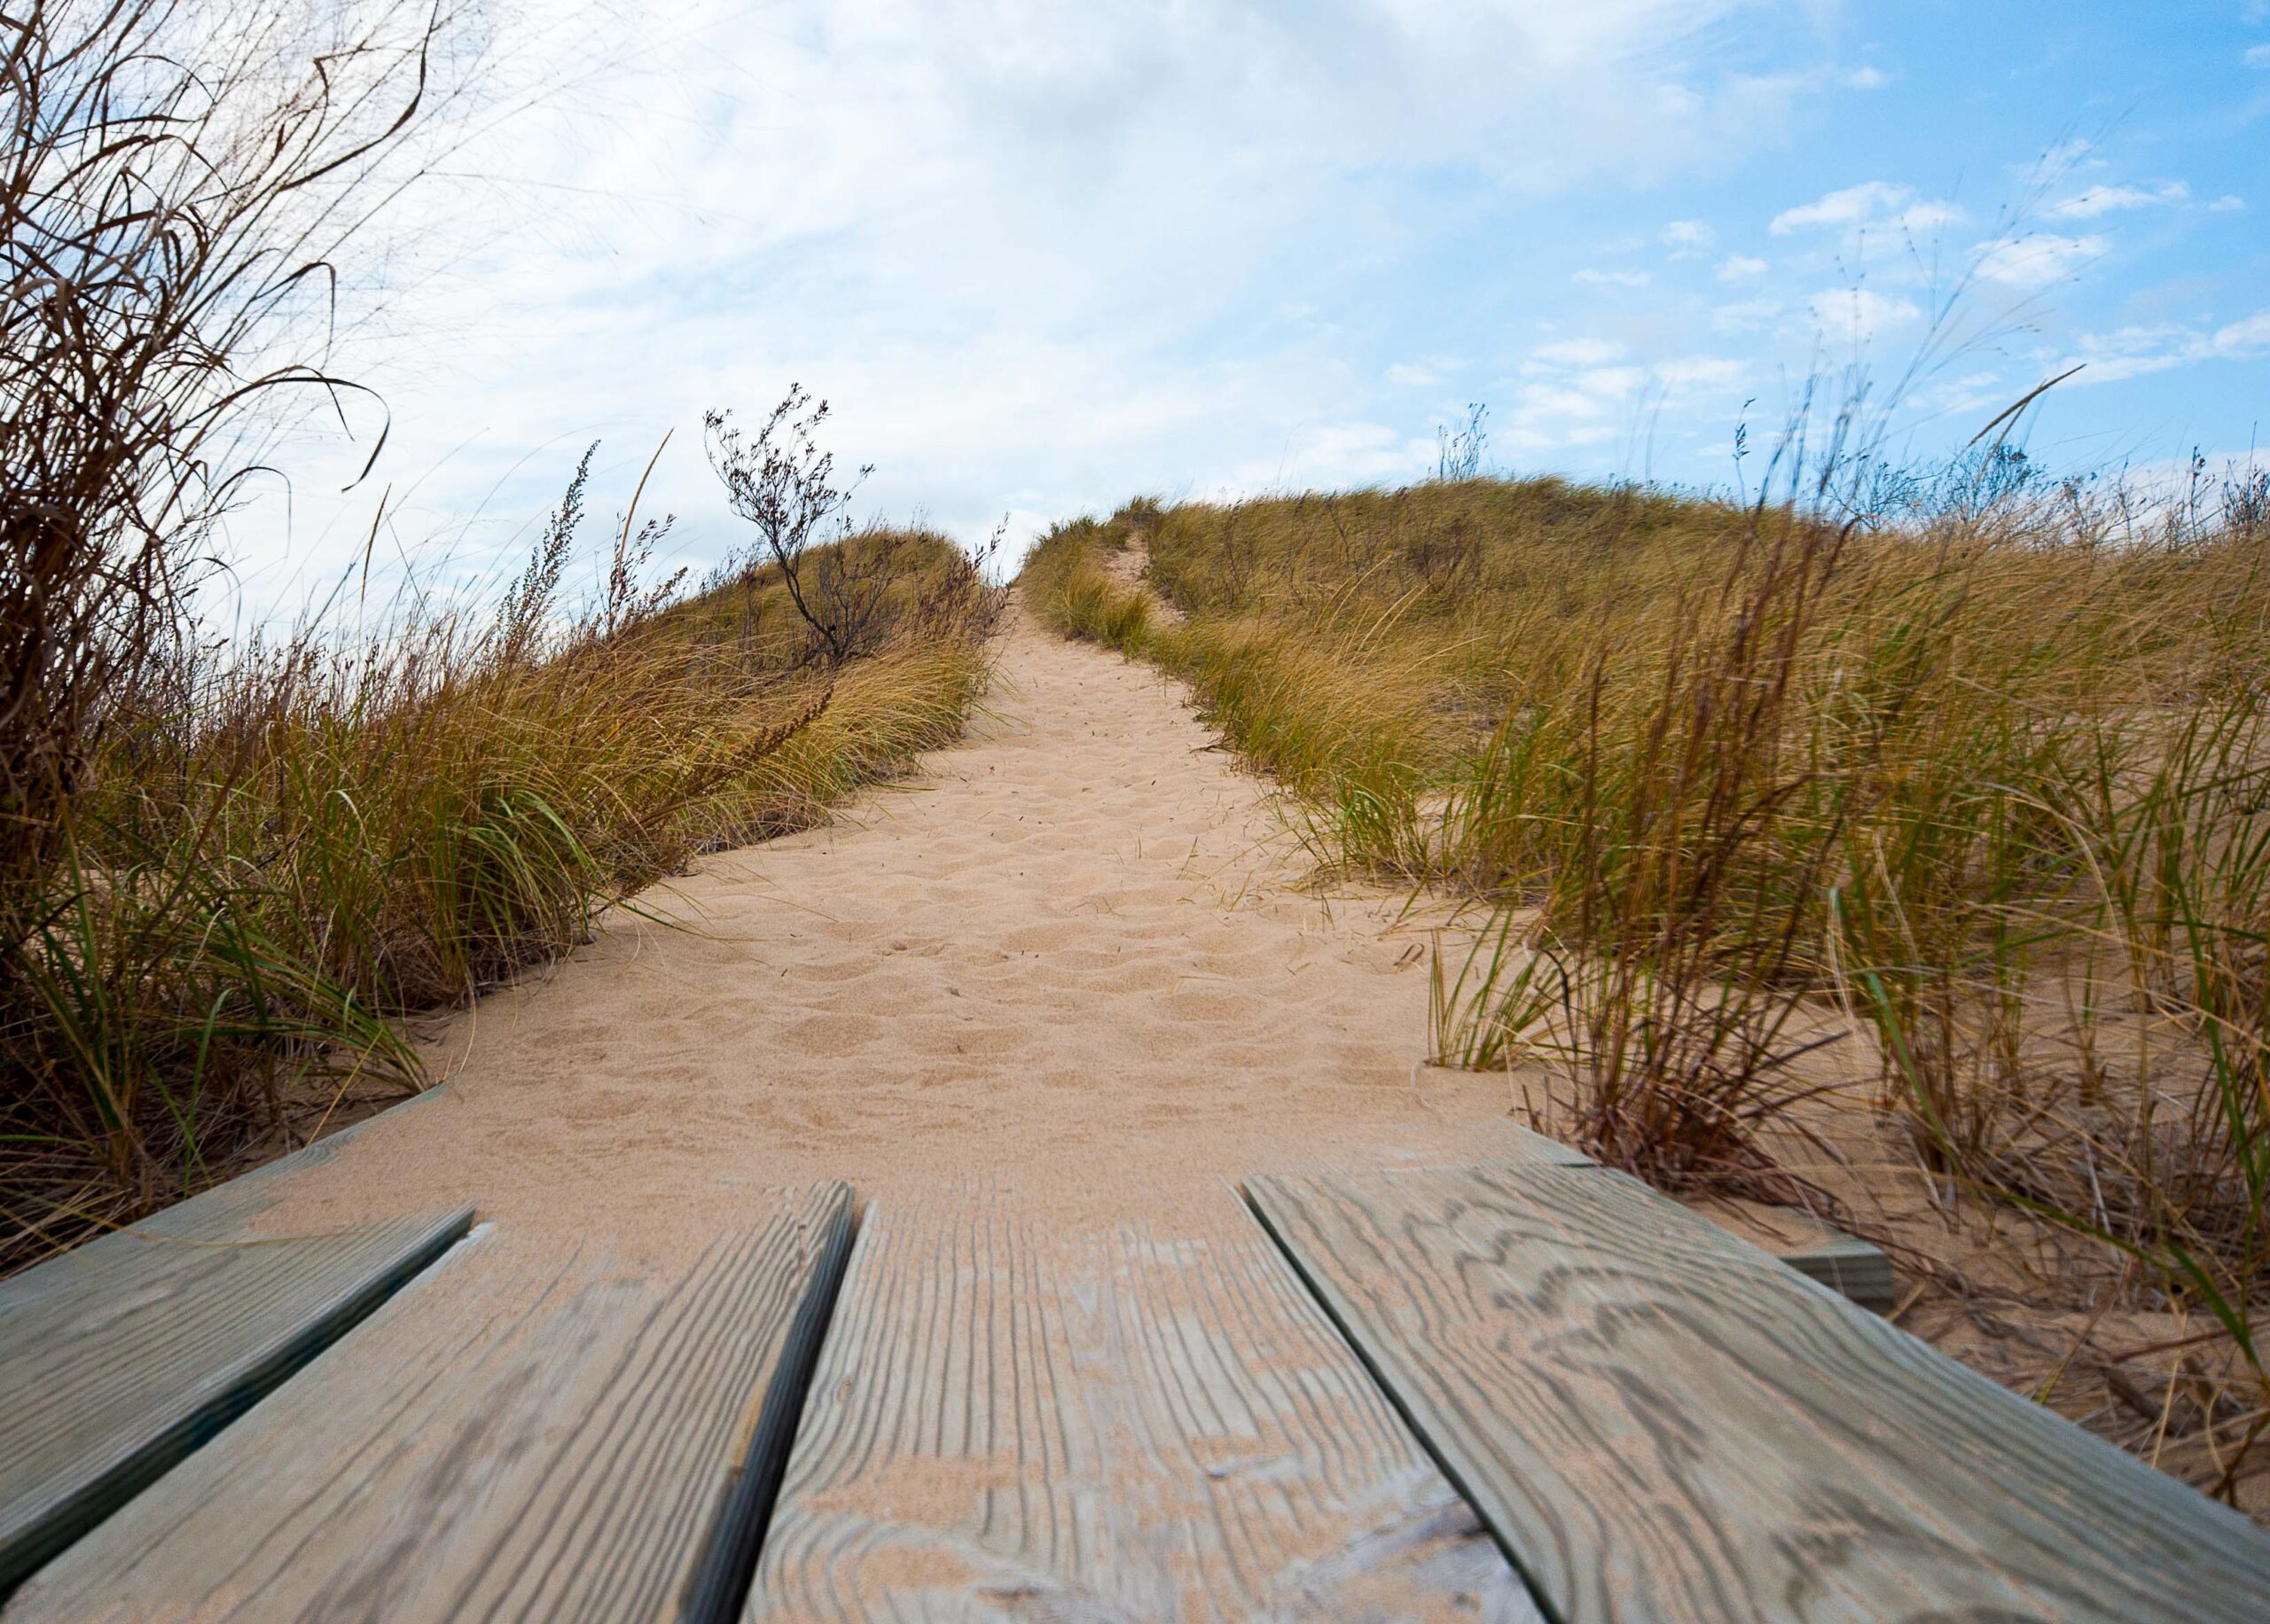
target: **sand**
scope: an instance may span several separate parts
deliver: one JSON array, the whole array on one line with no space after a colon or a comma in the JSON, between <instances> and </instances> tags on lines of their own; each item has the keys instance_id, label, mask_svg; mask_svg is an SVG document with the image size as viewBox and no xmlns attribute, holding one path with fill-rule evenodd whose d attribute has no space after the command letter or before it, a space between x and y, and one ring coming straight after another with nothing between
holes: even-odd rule
<instances>
[{"instance_id":1,"label":"sand","mask_svg":"<svg viewBox=\"0 0 2270 1624\"><path fill-rule=\"evenodd\" d=\"M1194 1237L1251 1224L1233 1194L1241 1175L1296 1166L1473 1159L1518 1136L1503 1081L1426 1069L1427 937L1386 894L1320 895L1303 886L1312 867L1272 808L1264 783L1238 770L1174 687L1148 668L1053 637L1013 611L984 716L913 778L863 797L827 827L708 859L690 874L609 918L596 941L547 973L484 998L432 1038L436 1097L364 1124L317 1178L297 1179L278 1224L326 1224L463 1201L524 1242L682 1253L748 1210L762 1188L841 1177L863 1198L913 1200L958 1181L982 1180L1058 1225L1112 1226L1136 1216Z\"/></svg>"},{"instance_id":2,"label":"sand","mask_svg":"<svg viewBox=\"0 0 2270 1624\"><path fill-rule=\"evenodd\" d=\"M427 1044L438 1090L360 1125L326 1165L290 1179L267 1227L286 1232L470 1203L507 1253L528 1261L593 1251L637 1273L665 1275L769 1205L765 1191L833 1178L895 1208L987 1184L993 1206L1074 1244L1139 1223L1159 1241L1251 1241L1255 1229L1235 1191L1244 1175L1298 1167L1459 1162L1515 1152L1528 1122L1554 1128L1539 1076L1485 1077L1427 1066L1428 930L1387 892L1320 894L1264 781L1240 771L1175 685L1147 667L1053 636L1013 612L984 716L912 778L865 795L827 827L717 856L610 917L588 948L448 1020ZM1882 1137L1858 1081L1826 1128L1836 1161L1796 1143L1776 1147L1843 1203L1854 1226L1897 1248L1908 1329L2196 1481L2219 1473L2198 1439L2166 1438L2169 1411L2118 1393L2098 1350L2156 1350L2131 1365L2148 1400L2193 1352L2189 1320L2128 1303L2102 1313L2106 1260L2078 1257L2076 1241L2007 1211L1957 1226L1927 1200L1909 1156ZM1702 1209L1750 1238L1769 1242L1772 1214L1710 1201ZM2241 1495L2250 1510L2270 1510L2269 1475Z\"/></svg>"}]
</instances>

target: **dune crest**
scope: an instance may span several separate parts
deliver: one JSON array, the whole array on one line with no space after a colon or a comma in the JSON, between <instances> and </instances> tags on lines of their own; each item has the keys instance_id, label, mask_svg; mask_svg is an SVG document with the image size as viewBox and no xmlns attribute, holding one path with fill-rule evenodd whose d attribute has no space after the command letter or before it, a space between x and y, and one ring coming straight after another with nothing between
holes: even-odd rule
<instances>
[{"instance_id":1,"label":"dune crest","mask_svg":"<svg viewBox=\"0 0 2270 1624\"><path fill-rule=\"evenodd\" d=\"M644 1237L693 1245L760 1186L841 1176L864 1195L913 1196L944 1183L982 1179L1041 1210L1101 1223L1171 1216L1194 1230L1245 1223L1227 1182L1248 1173L1315 1161L1487 1154L1492 1135L1515 1136L1501 1082L1431 1070L1413 1087L1426 1038L1425 936L1397 923L1395 899L1317 895L1299 888L1308 863L1267 808L1265 785L1239 771L1172 686L1145 668L1045 633L1018 613L1005 630L989 714L915 778L865 797L831 826L713 857L644 905L693 927L670 931L625 915L552 975L491 996L454 1020L435 1046L450 1086L429 1105L372 1123L289 1208L288 1221L327 1220L465 1198L497 1221L622 1245Z\"/></svg>"}]
</instances>

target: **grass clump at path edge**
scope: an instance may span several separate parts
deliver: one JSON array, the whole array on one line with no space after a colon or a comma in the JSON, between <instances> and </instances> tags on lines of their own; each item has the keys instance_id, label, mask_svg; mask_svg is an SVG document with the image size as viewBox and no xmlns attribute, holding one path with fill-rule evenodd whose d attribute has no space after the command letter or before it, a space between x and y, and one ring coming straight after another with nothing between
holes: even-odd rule
<instances>
[{"instance_id":1,"label":"grass clump at path edge","mask_svg":"<svg viewBox=\"0 0 2270 1624\"><path fill-rule=\"evenodd\" d=\"M2258 477L2235 479L2223 501L2153 514L2039 479L2023 457L1999 446L1930 478L1831 485L1750 504L1557 480L1444 480L1405 489L1132 509L1061 528L1037 548L1023 585L1045 622L1140 653L1185 678L1241 754L1283 780L1295 821L1327 869L1428 886L1482 906L1478 946L1438 964L1435 1047L1452 1064L1542 1063L1557 1102L1554 1130L1668 1190L1842 1209L1840 1172L1812 1145L1824 1094L1857 1098L1946 1222L1993 1226L2047 1217L2102 1261L2049 1284L2076 1305L2170 1315L2203 1374L2142 1428L2152 1449L2181 1440L2188 1472L2226 1495L2259 1465L2270 1386L2254 1335L2270 1285L2270 614L2263 591L2270 541ZM1133 613L1102 560L1115 547L1139 548L1155 609Z\"/></svg>"},{"instance_id":2,"label":"grass clump at path edge","mask_svg":"<svg viewBox=\"0 0 2270 1624\"><path fill-rule=\"evenodd\" d=\"M925 532L867 531L829 543L873 589L855 658L827 659L792 606L776 566L732 565L693 595L636 588L636 542L618 537L611 588L579 609L558 601L580 511L581 473L512 590L493 612L410 610L353 636L334 629L277 635L223 657L192 646L147 668L107 727L74 804L60 862L7 969L0 1062L8 1075L0 1184L9 1227L1 1257L18 1267L100 1228L128 1222L304 1140L339 1108L419 1087L419 1061L401 1019L461 1000L587 940L596 916L710 850L811 825L845 796L957 737L984 683L998 595L951 542Z\"/></svg>"}]
</instances>

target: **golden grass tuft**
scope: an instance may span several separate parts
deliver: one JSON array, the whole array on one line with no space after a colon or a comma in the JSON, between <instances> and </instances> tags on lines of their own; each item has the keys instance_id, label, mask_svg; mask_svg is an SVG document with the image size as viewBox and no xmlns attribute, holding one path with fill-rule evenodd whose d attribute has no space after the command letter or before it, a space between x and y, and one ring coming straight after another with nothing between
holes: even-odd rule
<instances>
[{"instance_id":1,"label":"golden grass tuft","mask_svg":"<svg viewBox=\"0 0 2270 1624\"><path fill-rule=\"evenodd\" d=\"M983 688L998 595L951 542L925 533L874 532L837 543L883 590L873 653L839 665L818 656L774 570L748 569L683 602L619 589L579 616L554 614L542 561L495 614L411 613L356 640L316 629L262 644L223 662L192 653L152 676L114 718L74 808L67 854L0 1011L0 1064L9 1074L0 1191L9 1226L0 1259L18 1267L102 1226L129 1221L298 1142L340 1103L419 1087L419 1059L401 1018L458 1001L586 940L595 917L711 849L811 825L847 795L956 737Z\"/></svg>"},{"instance_id":2,"label":"golden grass tuft","mask_svg":"<svg viewBox=\"0 0 2270 1624\"><path fill-rule=\"evenodd\" d=\"M1834 1173L1789 1163L1826 1078L1865 1094L1936 1205L2049 1219L2115 1259L2073 1293L2206 1318L2249 1390L2203 1420L2203 1481L2229 1495L2270 1427L2270 1379L2253 1335L2270 1284L2270 528L2245 499L2156 518L2039 480L2002 449L1863 508L1827 496L1745 505L1624 488L1472 479L1389 490L1145 510L1064 527L1037 548L1024 588L1044 621L1098 636L1094 581L1106 549L1139 541L1160 607L1123 645L1182 675L1244 758L1280 777L1322 863L1474 898L1488 913L1476 950L1438 965L1435 1043L1453 1064L1544 1060L1569 1104L1559 1127L1595 1153L1671 1190L1837 1207Z\"/></svg>"}]
</instances>

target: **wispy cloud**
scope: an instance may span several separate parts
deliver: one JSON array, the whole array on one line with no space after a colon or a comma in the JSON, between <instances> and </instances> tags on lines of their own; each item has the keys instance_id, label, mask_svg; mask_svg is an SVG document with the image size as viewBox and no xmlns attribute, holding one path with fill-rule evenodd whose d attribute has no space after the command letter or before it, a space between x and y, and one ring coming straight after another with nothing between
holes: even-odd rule
<instances>
[{"instance_id":1,"label":"wispy cloud","mask_svg":"<svg viewBox=\"0 0 2270 1624\"><path fill-rule=\"evenodd\" d=\"M1648 361L1635 358L1628 344L1610 339L1582 335L1540 346L1523 365L1502 436L1514 447L1539 452L1598 444L1637 433L1648 413L1692 409L1705 400L1731 406L1749 379L1749 365L1737 358L1705 354L1679 354Z\"/></svg>"},{"instance_id":2,"label":"wispy cloud","mask_svg":"<svg viewBox=\"0 0 2270 1624\"><path fill-rule=\"evenodd\" d=\"M1534 352L1531 365L1594 367L1622 359L1627 353L1627 347L1619 341L1598 338L1579 338L1558 341L1541 346Z\"/></svg>"},{"instance_id":3,"label":"wispy cloud","mask_svg":"<svg viewBox=\"0 0 2270 1624\"><path fill-rule=\"evenodd\" d=\"M1422 473L1434 460L1437 449L1432 441L1420 439L1384 425L1361 420L1319 424L1295 429L1277 457L1248 460L1235 470L1229 483L1233 488L1250 492L1331 484L1406 481Z\"/></svg>"},{"instance_id":4,"label":"wispy cloud","mask_svg":"<svg viewBox=\"0 0 2270 1624\"><path fill-rule=\"evenodd\" d=\"M1766 260L1730 253L1720 263L1716 273L1717 279L1723 283L1731 283L1751 279L1763 274L1770 268Z\"/></svg>"},{"instance_id":5,"label":"wispy cloud","mask_svg":"<svg viewBox=\"0 0 2270 1624\"><path fill-rule=\"evenodd\" d=\"M2209 340L2211 351L2218 355L2239 355L2257 354L2270 349L2270 310L2219 328Z\"/></svg>"},{"instance_id":6,"label":"wispy cloud","mask_svg":"<svg viewBox=\"0 0 2270 1624\"><path fill-rule=\"evenodd\" d=\"M1924 199L1913 186L1878 180L1865 182L1831 191L1812 203L1785 210L1773 218L1768 230L1776 236L1818 229L1854 229L1882 226L1922 235L1962 219L1961 210L1950 201Z\"/></svg>"},{"instance_id":7,"label":"wispy cloud","mask_svg":"<svg viewBox=\"0 0 2270 1624\"><path fill-rule=\"evenodd\" d=\"M2108 252L2108 240L2101 235L2070 237L2046 231L1980 246L1975 272L1981 279L2023 289L2039 289L2064 279Z\"/></svg>"},{"instance_id":8,"label":"wispy cloud","mask_svg":"<svg viewBox=\"0 0 2270 1624\"><path fill-rule=\"evenodd\" d=\"M2050 217L2063 219L2088 219L2110 212L2182 201L2189 197L2189 188L2184 182L2164 182L2148 191L2126 185L2094 185L2051 205L2047 212Z\"/></svg>"},{"instance_id":9,"label":"wispy cloud","mask_svg":"<svg viewBox=\"0 0 2270 1624\"><path fill-rule=\"evenodd\" d=\"M2078 348L2063 364L2086 363L2086 369L2075 381L2101 385L2215 360L2251 360L2270 355L2270 310L2211 329L2175 324L2133 324L2108 332L2083 335Z\"/></svg>"},{"instance_id":10,"label":"wispy cloud","mask_svg":"<svg viewBox=\"0 0 2270 1624\"><path fill-rule=\"evenodd\" d=\"M2018 167L2016 172L2023 177L2039 184L2053 185L2084 168L2103 168L2104 160L2096 155L2096 144L2086 137L2073 137L2055 142L2040 152L2031 163Z\"/></svg>"},{"instance_id":11,"label":"wispy cloud","mask_svg":"<svg viewBox=\"0 0 2270 1624\"><path fill-rule=\"evenodd\" d=\"M1953 379L1928 382L1915 391L1912 402L1919 410L1935 414L1969 413L2006 404L2008 391L2000 387L2000 373L1986 370Z\"/></svg>"},{"instance_id":12,"label":"wispy cloud","mask_svg":"<svg viewBox=\"0 0 2270 1624\"><path fill-rule=\"evenodd\" d=\"M1866 345L1888 333L1913 327L1922 319L1922 311L1912 300L1883 294L1864 287L1824 290L1811 296L1807 306L1818 324L1831 336Z\"/></svg>"},{"instance_id":13,"label":"wispy cloud","mask_svg":"<svg viewBox=\"0 0 2270 1624\"><path fill-rule=\"evenodd\" d=\"M1729 333L1760 331L1771 325L1783 313L1784 304L1780 301L1770 297L1734 302L1717 307L1712 313L1712 327L1718 332Z\"/></svg>"},{"instance_id":14,"label":"wispy cloud","mask_svg":"<svg viewBox=\"0 0 2270 1624\"><path fill-rule=\"evenodd\" d=\"M1648 285L1651 278L1648 272L1642 270L1613 270L1588 268L1574 273L1571 280L1577 284L1593 286L1614 286L1626 288L1639 288Z\"/></svg>"}]
</instances>

